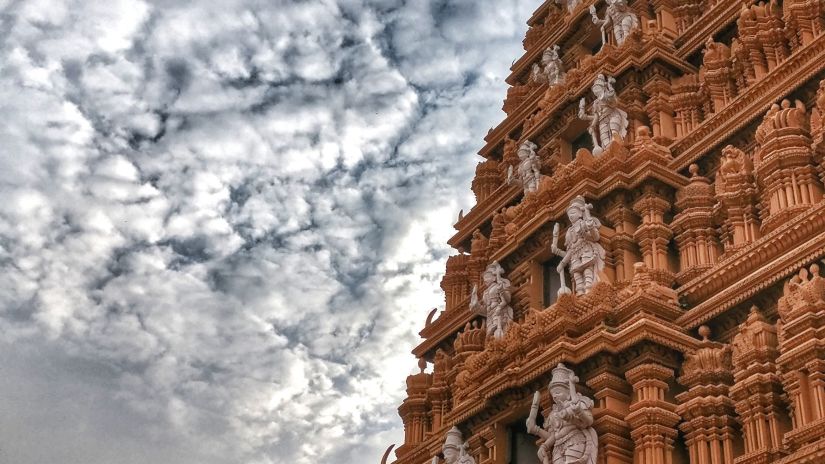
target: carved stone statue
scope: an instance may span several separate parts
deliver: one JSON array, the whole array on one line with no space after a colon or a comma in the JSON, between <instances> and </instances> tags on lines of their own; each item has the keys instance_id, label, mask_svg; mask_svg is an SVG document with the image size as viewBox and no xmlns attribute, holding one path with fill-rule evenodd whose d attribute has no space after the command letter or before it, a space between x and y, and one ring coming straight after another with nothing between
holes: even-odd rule
<instances>
[{"instance_id":1,"label":"carved stone statue","mask_svg":"<svg viewBox=\"0 0 825 464\"><path fill-rule=\"evenodd\" d=\"M540 172L540 160L536 152L537 145L529 141L525 141L520 147L517 153L520 161L517 173L517 177L521 182L525 194L537 191L541 175ZM508 168L508 184L513 182L515 178L512 167Z\"/></svg>"},{"instance_id":2,"label":"carved stone statue","mask_svg":"<svg viewBox=\"0 0 825 464\"><path fill-rule=\"evenodd\" d=\"M594 5L590 5L590 11L593 23L600 27L602 35L602 44L607 44L607 27L613 25L613 32L617 45L621 46L631 31L639 26L639 20L635 13L628 6L626 0L606 0L607 6L604 19L599 19Z\"/></svg>"},{"instance_id":3,"label":"carved stone statue","mask_svg":"<svg viewBox=\"0 0 825 464\"><path fill-rule=\"evenodd\" d=\"M551 411L541 428L536 423L536 418L539 407L540 392L535 392L530 414L526 423L528 432L544 440L539 449L538 456L543 464L595 464L598 450L598 437L592 426L593 422L592 408L594 401L576 392L575 383L579 380L570 369L560 363L553 370L549 388L553 403Z\"/></svg>"},{"instance_id":4,"label":"carved stone statue","mask_svg":"<svg viewBox=\"0 0 825 464\"><path fill-rule=\"evenodd\" d=\"M581 2L581 0L556 0L556 4L566 4L566 5L568 12L572 13Z\"/></svg>"},{"instance_id":5,"label":"carved stone statue","mask_svg":"<svg viewBox=\"0 0 825 464\"><path fill-rule=\"evenodd\" d=\"M447 432L444 444L442 448L442 452L445 464L476 464L474 459L467 451L467 444L463 439L462 432L455 426ZM439 460L438 456L434 456L431 464L438 464Z\"/></svg>"},{"instance_id":6,"label":"carved stone statue","mask_svg":"<svg viewBox=\"0 0 825 464\"><path fill-rule=\"evenodd\" d=\"M561 278L561 287L558 291L559 295L570 293L570 289L566 285L564 271L569 265L569 271L575 283L576 295L583 295L590 291L595 283L599 281L599 274L604 268L605 251L599 242L600 237L599 228L601 224L598 219L591 217L590 212L592 205L585 202L584 196L579 195L571 203L567 210L567 216L572 224L566 232L565 241L567 252L558 248L559 224L554 225L551 251L562 258L557 270Z\"/></svg>"},{"instance_id":7,"label":"carved stone statue","mask_svg":"<svg viewBox=\"0 0 825 464\"><path fill-rule=\"evenodd\" d=\"M539 84L543 83L552 86L564 83L565 74L563 68L563 64L558 54L559 48L558 44L546 49L542 56L541 63L534 63L532 69L530 80Z\"/></svg>"},{"instance_id":8,"label":"carved stone statue","mask_svg":"<svg viewBox=\"0 0 825 464\"><path fill-rule=\"evenodd\" d=\"M472 288L470 304L470 309L475 313L486 317L487 335L497 338L503 337L507 329L513 320L513 310L509 305L511 298L510 288L511 284L509 280L503 277L504 270L496 260L487 267L482 276L485 287L479 302L477 285Z\"/></svg>"},{"instance_id":9,"label":"carved stone statue","mask_svg":"<svg viewBox=\"0 0 825 464\"><path fill-rule=\"evenodd\" d=\"M605 77L604 74L598 74L591 89L596 98L592 104L590 114L586 110L586 100L582 98L579 105L579 118L589 121L588 131L594 144L593 155L599 155L612 143L614 133L618 133L622 138L626 137L628 124L627 113L618 107L618 99L613 85L616 80L612 77Z\"/></svg>"}]
</instances>

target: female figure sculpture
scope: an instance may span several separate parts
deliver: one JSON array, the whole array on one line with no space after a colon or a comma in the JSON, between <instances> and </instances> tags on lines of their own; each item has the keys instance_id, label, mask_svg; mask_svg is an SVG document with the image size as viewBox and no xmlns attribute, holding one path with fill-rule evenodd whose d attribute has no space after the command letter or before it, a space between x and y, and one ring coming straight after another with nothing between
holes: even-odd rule
<instances>
[{"instance_id":1,"label":"female figure sculpture","mask_svg":"<svg viewBox=\"0 0 825 464\"><path fill-rule=\"evenodd\" d=\"M528 432L538 436L544 440L539 449L538 456L543 464L596 464L598 437L592 426L593 422L592 408L594 404L592 400L577 393L575 389L575 382L579 380L570 369L560 363L553 370L549 388L553 403L551 412L541 428L536 423L536 418L539 407L540 393L535 391L530 414L526 423Z\"/></svg>"},{"instance_id":2,"label":"female figure sculpture","mask_svg":"<svg viewBox=\"0 0 825 464\"><path fill-rule=\"evenodd\" d=\"M509 280L503 277L504 270L496 260L487 267L482 276L485 287L479 302L477 286L474 286L471 293L470 310L475 313L486 317L487 335L497 338L503 337L507 329L513 320L513 310L509 305L511 298L510 288L511 284Z\"/></svg>"},{"instance_id":3,"label":"female figure sculpture","mask_svg":"<svg viewBox=\"0 0 825 464\"><path fill-rule=\"evenodd\" d=\"M546 49L542 55L541 64L537 63L533 64L530 80L539 84L544 83L551 86L563 84L565 75L563 68L563 64L558 54L559 48L558 44Z\"/></svg>"},{"instance_id":4,"label":"female figure sculpture","mask_svg":"<svg viewBox=\"0 0 825 464\"><path fill-rule=\"evenodd\" d=\"M637 16L628 6L626 0L606 0L607 6L604 20L599 18L594 5L590 5L590 11L593 23L600 27L602 35L602 45L607 43L607 34L606 29L609 25L613 25L613 32L617 45L621 46L631 31L639 26L639 21Z\"/></svg>"},{"instance_id":5,"label":"female figure sculpture","mask_svg":"<svg viewBox=\"0 0 825 464\"><path fill-rule=\"evenodd\" d=\"M557 268L561 279L561 287L558 291L559 295L570 293L570 289L566 285L564 271L567 266L575 283L576 295L583 295L590 291L595 283L599 281L599 274L604 268L605 251L599 242L600 237L599 228L601 224L598 219L591 217L590 212L592 205L586 203L584 197L579 195L571 203L567 210L567 215L571 223L570 228L566 231L565 242L568 251L561 250L558 246L559 226L557 222L554 226L551 251L562 259Z\"/></svg>"},{"instance_id":6,"label":"female figure sculpture","mask_svg":"<svg viewBox=\"0 0 825 464\"><path fill-rule=\"evenodd\" d=\"M591 89L596 98L592 104L590 114L586 110L586 102L584 98L580 100L578 117L589 122L588 131L592 139L594 147L593 154L598 156L607 148L612 141L614 133L618 133L622 138L626 137L628 124L627 113L618 107L618 99L613 85L616 80L612 77L606 77L599 73Z\"/></svg>"}]
</instances>

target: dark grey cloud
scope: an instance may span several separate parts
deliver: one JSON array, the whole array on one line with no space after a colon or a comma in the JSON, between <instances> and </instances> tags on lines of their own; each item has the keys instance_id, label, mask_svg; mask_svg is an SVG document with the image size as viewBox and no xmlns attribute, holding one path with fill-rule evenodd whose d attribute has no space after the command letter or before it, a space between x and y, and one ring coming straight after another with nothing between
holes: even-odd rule
<instances>
[{"instance_id":1,"label":"dark grey cloud","mask_svg":"<svg viewBox=\"0 0 825 464\"><path fill-rule=\"evenodd\" d=\"M32 0L0 3L0 252L0 462L177 463L377 462L385 445L403 439L396 411L412 361L409 354L428 309L442 302L438 283L448 251L445 244L459 208L471 207L469 184L483 134L500 119L508 64L520 53L525 21L538 2L354 0L326 1L164 1L114 0L106 2Z\"/></svg>"}]
</instances>

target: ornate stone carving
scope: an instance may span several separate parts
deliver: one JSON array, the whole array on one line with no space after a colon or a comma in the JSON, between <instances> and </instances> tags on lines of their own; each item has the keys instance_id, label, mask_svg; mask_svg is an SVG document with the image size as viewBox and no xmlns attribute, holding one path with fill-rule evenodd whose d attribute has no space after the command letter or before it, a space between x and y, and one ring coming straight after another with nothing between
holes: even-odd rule
<instances>
[{"instance_id":1,"label":"ornate stone carving","mask_svg":"<svg viewBox=\"0 0 825 464\"><path fill-rule=\"evenodd\" d=\"M541 63L534 63L532 69L530 77L530 81L540 84L547 84L551 86L563 84L565 76L563 65L558 53L559 49L559 45L555 45L546 49L543 54L541 59Z\"/></svg>"},{"instance_id":2,"label":"ornate stone carving","mask_svg":"<svg viewBox=\"0 0 825 464\"><path fill-rule=\"evenodd\" d=\"M513 311L510 305L511 295L511 284L509 280L503 277L504 270L496 260L487 267L483 274L483 280L485 287L479 302L477 286L474 286L471 294L470 309L474 312L487 318L486 324L488 336L499 338L503 337L507 329L513 320Z\"/></svg>"},{"instance_id":3,"label":"ornate stone carving","mask_svg":"<svg viewBox=\"0 0 825 464\"><path fill-rule=\"evenodd\" d=\"M514 174L512 166L508 169L508 184L513 182L517 178L521 182L523 190L525 194L531 193L537 191L539 186L539 182L541 177L540 170L541 161L536 153L537 145L529 141L525 141L520 147L517 153L520 161L519 162L517 174Z\"/></svg>"},{"instance_id":4,"label":"ornate stone carving","mask_svg":"<svg viewBox=\"0 0 825 464\"><path fill-rule=\"evenodd\" d=\"M623 140L627 134L628 121L626 112L619 108L617 95L613 86L615 79L611 77L607 77L603 74L599 74L592 87L592 91L596 98L592 104L589 115L586 110L586 102L584 98L580 99L578 117L589 122L588 131L592 139L594 147L593 154L600 155L613 140L613 134L617 133Z\"/></svg>"},{"instance_id":5,"label":"ornate stone carving","mask_svg":"<svg viewBox=\"0 0 825 464\"><path fill-rule=\"evenodd\" d=\"M444 443L442 447L442 453L444 458L443 462L446 464L476 464L475 459L467 452L468 444L463 440L463 436L460 430L454 426L447 432ZM432 459L432 464L438 464L440 459L436 456Z\"/></svg>"},{"instance_id":6,"label":"ornate stone carving","mask_svg":"<svg viewBox=\"0 0 825 464\"><path fill-rule=\"evenodd\" d=\"M565 5L567 9L568 12L570 13L574 12L576 8L580 5L582 0L555 0L555 4Z\"/></svg>"},{"instance_id":7,"label":"ornate stone carving","mask_svg":"<svg viewBox=\"0 0 825 464\"><path fill-rule=\"evenodd\" d=\"M554 225L551 249L553 253L563 258L557 267L561 280L561 287L558 291L559 295L570 293L570 289L566 286L564 270L567 266L575 284L576 295L586 294L600 278L599 274L604 268L605 251L599 242L600 238L599 228L601 224L598 219L591 217L590 212L592 205L586 203L584 197L579 195L571 203L567 209L567 215L572 225L566 231L565 239L566 251L558 248L559 224Z\"/></svg>"},{"instance_id":8,"label":"ornate stone carving","mask_svg":"<svg viewBox=\"0 0 825 464\"><path fill-rule=\"evenodd\" d=\"M578 380L574 373L560 362L553 370L549 389L553 402L552 408L542 427L536 425L536 418L539 407L540 393L535 391L530 414L527 420L528 433L539 436L543 441L539 449L538 456L543 464L595 464L598 450L598 438L595 430L592 426L594 420L592 412L594 401L576 392L575 384Z\"/></svg>"},{"instance_id":9,"label":"ornate stone carving","mask_svg":"<svg viewBox=\"0 0 825 464\"><path fill-rule=\"evenodd\" d=\"M606 0L607 6L604 19L599 18L594 5L590 5L590 11L593 23L601 28L602 40L603 45L607 43L607 27L612 25L613 29L613 34L617 45L621 46L631 31L639 27L639 20L635 13L629 8L625 0Z\"/></svg>"}]
</instances>

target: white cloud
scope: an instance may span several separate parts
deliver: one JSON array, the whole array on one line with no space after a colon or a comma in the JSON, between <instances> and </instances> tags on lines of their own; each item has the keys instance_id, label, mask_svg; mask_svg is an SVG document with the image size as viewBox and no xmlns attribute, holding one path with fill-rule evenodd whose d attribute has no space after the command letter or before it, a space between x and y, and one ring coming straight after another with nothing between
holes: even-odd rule
<instances>
[{"instance_id":1,"label":"white cloud","mask_svg":"<svg viewBox=\"0 0 825 464\"><path fill-rule=\"evenodd\" d=\"M2 2L0 98L0 332L5 349L0 350L0 406L0 462L175 463L377 462L388 443L403 439L396 409L403 396L404 379L415 362L409 354L426 313L444 299L438 286L457 209L471 206L470 180L483 135L499 118L508 63L519 54L524 22L536 5L525 1L412 2L351 0L303 2L246 0L242 1L62 1Z\"/></svg>"}]
</instances>

